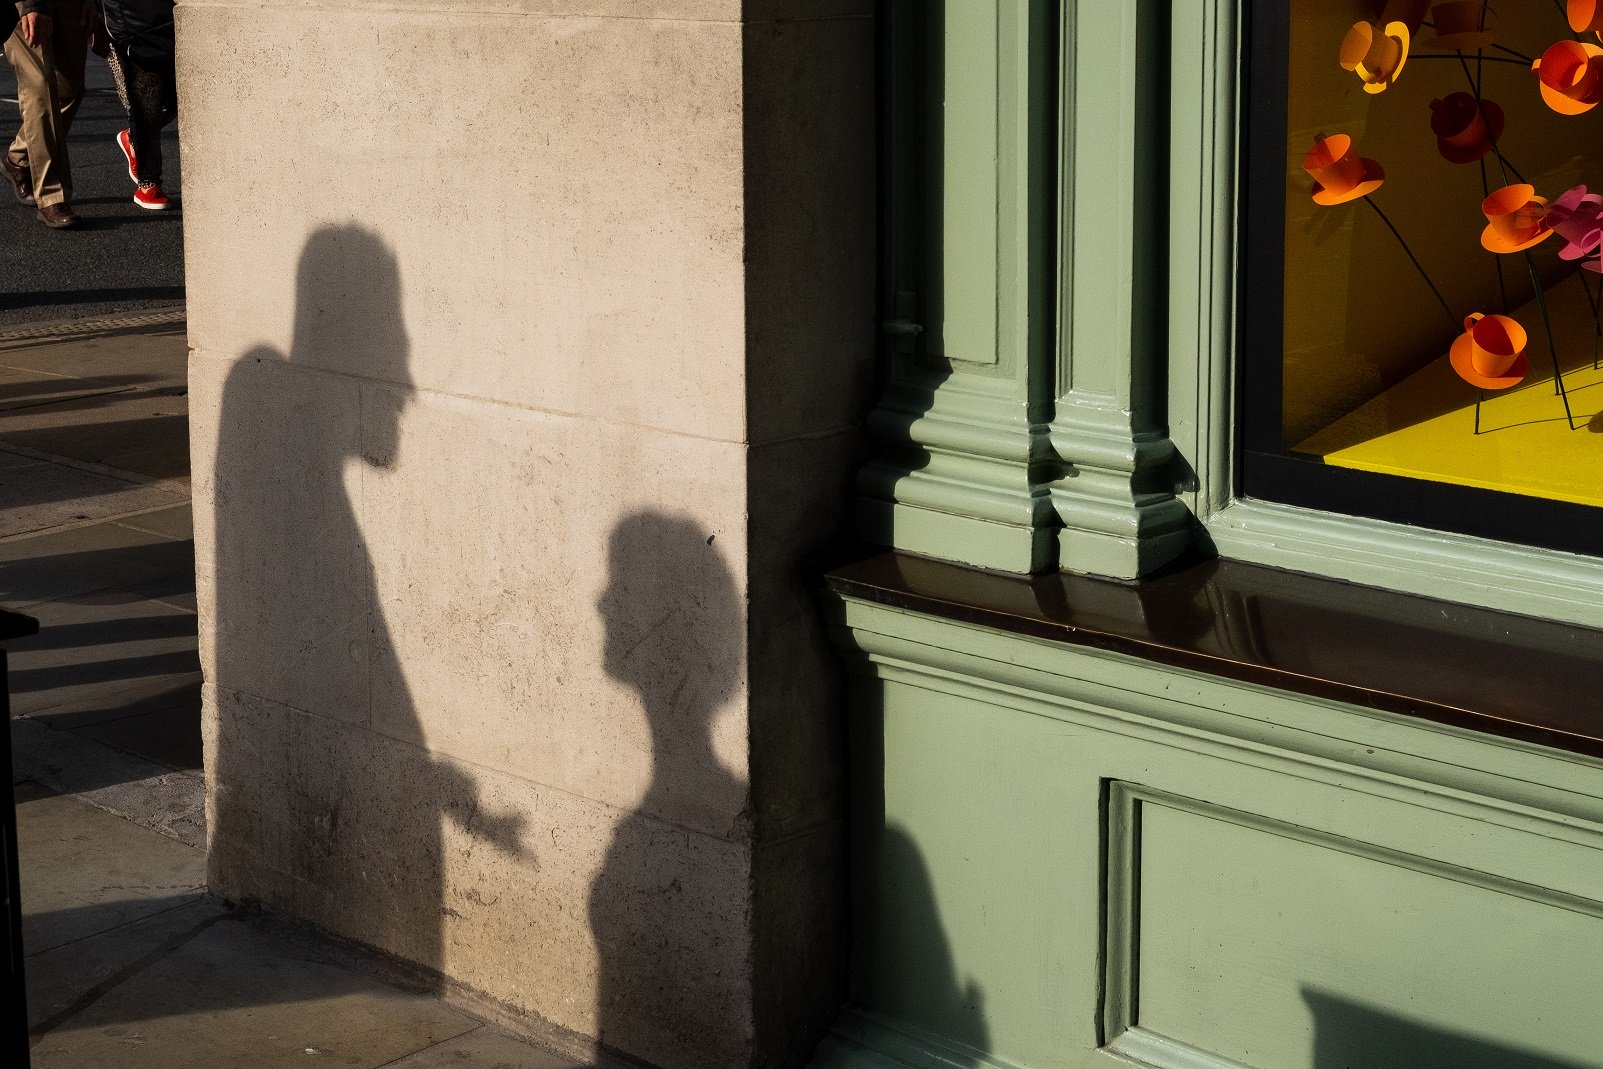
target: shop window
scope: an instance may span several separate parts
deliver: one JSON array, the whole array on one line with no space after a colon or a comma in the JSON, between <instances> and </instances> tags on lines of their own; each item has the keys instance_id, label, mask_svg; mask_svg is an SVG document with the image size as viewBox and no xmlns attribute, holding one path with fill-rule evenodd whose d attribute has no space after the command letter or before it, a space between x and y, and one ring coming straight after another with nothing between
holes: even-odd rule
<instances>
[{"instance_id":1,"label":"shop window","mask_svg":"<svg viewBox=\"0 0 1603 1069\"><path fill-rule=\"evenodd\" d=\"M1603 552L1603 120L1603 0L1508 0L1430 4L1427 0L1260 0L1247 6L1240 305L1242 448L1239 484L1248 497L1581 553Z\"/></svg>"}]
</instances>

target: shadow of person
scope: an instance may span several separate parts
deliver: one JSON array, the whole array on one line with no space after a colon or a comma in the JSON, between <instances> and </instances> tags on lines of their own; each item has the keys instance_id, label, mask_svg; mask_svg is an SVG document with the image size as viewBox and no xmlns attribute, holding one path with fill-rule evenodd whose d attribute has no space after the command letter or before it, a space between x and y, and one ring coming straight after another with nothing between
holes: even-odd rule
<instances>
[{"instance_id":1,"label":"shadow of person","mask_svg":"<svg viewBox=\"0 0 1603 1069\"><path fill-rule=\"evenodd\" d=\"M398 263L380 237L356 226L321 229L309 239L300 256L292 347L287 357L265 347L248 352L231 366L222 389L210 481L215 510L209 532L214 552L200 555L204 592L207 567L215 601L202 632L208 678L209 877L214 892L290 915L394 957L420 986L434 987L445 968L442 933L446 871L443 823L449 819L474 838L522 857L520 816L485 814L475 781L455 764L432 754L392 643L368 538L404 541L409 533L401 523L363 525L363 507L402 479L401 418L413 396ZM205 519L197 524L197 542L204 545ZM197 461L205 461L205 443L196 442Z\"/></svg>"},{"instance_id":2,"label":"shadow of person","mask_svg":"<svg viewBox=\"0 0 1603 1069\"><path fill-rule=\"evenodd\" d=\"M609 583L597 607L605 625L605 672L637 692L650 731L652 772L637 810L619 821L589 897L589 917L598 955L597 1026L601 1045L667 1069L693 1069L751 1063L750 855L745 780L726 769L718 713L743 687L744 614L733 577L708 533L687 519L647 511L624 518L611 534Z\"/></svg>"}]
</instances>

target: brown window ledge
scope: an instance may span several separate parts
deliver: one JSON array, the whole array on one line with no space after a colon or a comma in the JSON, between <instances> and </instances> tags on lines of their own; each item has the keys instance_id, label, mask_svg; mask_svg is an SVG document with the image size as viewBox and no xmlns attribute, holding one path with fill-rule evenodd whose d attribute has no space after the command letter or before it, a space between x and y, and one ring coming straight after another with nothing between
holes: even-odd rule
<instances>
[{"instance_id":1,"label":"brown window ledge","mask_svg":"<svg viewBox=\"0 0 1603 1069\"><path fill-rule=\"evenodd\" d=\"M1069 575L1007 576L889 552L830 571L826 585L838 594L992 628L1127 654L1146 660L1603 757L1603 632L1230 561L1211 561L1136 585Z\"/></svg>"}]
</instances>

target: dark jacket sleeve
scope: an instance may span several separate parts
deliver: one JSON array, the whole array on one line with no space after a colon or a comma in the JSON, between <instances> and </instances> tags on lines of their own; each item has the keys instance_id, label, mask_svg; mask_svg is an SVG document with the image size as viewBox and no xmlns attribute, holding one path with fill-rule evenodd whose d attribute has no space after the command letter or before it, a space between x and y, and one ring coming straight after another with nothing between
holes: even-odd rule
<instances>
[{"instance_id":1,"label":"dark jacket sleeve","mask_svg":"<svg viewBox=\"0 0 1603 1069\"><path fill-rule=\"evenodd\" d=\"M33 13L48 13L48 6L49 0L20 0L18 15ZM16 15L7 20L14 24L17 20Z\"/></svg>"},{"instance_id":2,"label":"dark jacket sleeve","mask_svg":"<svg viewBox=\"0 0 1603 1069\"><path fill-rule=\"evenodd\" d=\"M113 42L136 61L154 63L172 58L174 49L173 0L102 0L102 12L107 30Z\"/></svg>"}]
</instances>

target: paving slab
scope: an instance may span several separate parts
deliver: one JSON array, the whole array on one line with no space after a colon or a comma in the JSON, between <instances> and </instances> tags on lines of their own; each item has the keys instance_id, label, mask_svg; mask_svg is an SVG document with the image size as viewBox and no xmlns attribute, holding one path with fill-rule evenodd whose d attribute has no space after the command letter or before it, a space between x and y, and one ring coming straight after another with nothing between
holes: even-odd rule
<instances>
[{"instance_id":1,"label":"paving slab","mask_svg":"<svg viewBox=\"0 0 1603 1069\"><path fill-rule=\"evenodd\" d=\"M13 715L32 715L81 699L105 685L199 671L195 614L133 594L113 591L30 605L28 612L40 621L39 634L8 645Z\"/></svg>"},{"instance_id":2,"label":"paving slab","mask_svg":"<svg viewBox=\"0 0 1603 1069\"><path fill-rule=\"evenodd\" d=\"M198 680L185 688L179 703L160 710L124 717L79 728L78 733L132 755L143 758L177 771L201 771L203 752L201 726L201 689Z\"/></svg>"},{"instance_id":3,"label":"paving slab","mask_svg":"<svg viewBox=\"0 0 1603 1069\"><path fill-rule=\"evenodd\" d=\"M180 540L192 541L194 537L192 506L187 502L182 505L119 517L116 522L127 527Z\"/></svg>"},{"instance_id":4,"label":"paving slab","mask_svg":"<svg viewBox=\"0 0 1603 1069\"><path fill-rule=\"evenodd\" d=\"M129 823L69 795L54 793L32 782L17 786L18 849L24 923L24 945L30 955L47 951L197 900L205 886L205 859L203 851Z\"/></svg>"},{"instance_id":5,"label":"paving slab","mask_svg":"<svg viewBox=\"0 0 1603 1069\"><path fill-rule=\"evenodd\" d=\"M373 1069L475 1029L480 1022L434 998L389 987L351 969L317 957L302 945L257 929L231 915L209 924L201 923L188 939L170 940L115 976L117 983L96 989L94 1000L81 999L71 1015L37 1037L32 1053L34 1069L113 1065L123 1069L213 1069L220 1064L257 1069L314 1064Z\"/></svg>"},{"instance_id":6,"label":"paving slab","mask_svg":"<svg viewBox=\"0 0 1603 1069\"><path fill-rule=\"evenodd\" d=\"M74 731L54 729L36 720L24 718L11 722L14 776L40 783L57 792L70 795L127 822L131 827L150 831L198 849L205 845L205 794L203 777L195 771L176 770Z\"/></svg>"},{"instance_id":7,"label":"paving slab","mask_svg":"<svg viewBox=\"0 0 1603 1069\"><path fill-rule=\"evenodd\" d=\"M139 328L89 332L76 337L47 339L25 338L0 340L0 368L57 376L146 387L183 387L186 382L188 348L185 323L168 323Z\"/></svg>"},{"instance_id":8,"label":"paving slab","mask_svg":"<svg viewBox=\"0 0 1603 1069\"><path fill-rule=\"evenodd\" d=\"M91 726L188 704L199 690L203 676L198 670L181 673L110 682L85 689L75 699L57 703L47 709L27 714L33 721L61 730L80 731Z\"/></svg>"},{"instance_id":9,"label":"paving slab","mask_svg":"<svg viewBox=\"0 0 1603 1069\"><path fill-rule=\"evenodd\" d=\"M35 953L29 946L25 966L30 1030L37 1035L46 1034L118 982L120 977L134 973L142 963L187 940L204 928L220 922L230 912L224 904L199 894L193 900L65 946Z\"/></svg>"},{"instance_id":10,"label":"paving slab","mask_svg":"<svg viewBox=\"0 0 1603 1069\"><path fill-rule=\"evenodd\" d=\"M386 1069L584 1069L581 1065L562 1056L542 1049L490 1025L484 1025L467 1033L394 1062Z\"/></svg>"},{"instance_id":11,"label":"paving slab","mask_svg":"<svg viewBox=\"0 0 1603 1069\"><path fill-rule=\"evenodd\" d=\"M0 543L0 602L21 612L34 603L74 597L101 590L115 589L160 598L194 599L194 565L192 535L166 533L188 526L188 504L132 517L43 532L27 537Z\"/></svg>"},{"instance_id":12,"label":"paving slab","mask_svg":"<svg viewBox=\"0 0 1603 1069\"><path fill-rule=\"evenodd\" d=\"M133 481L5 448L0 440L0 539L79 523L180 504L188 499L182 488Z\"/></svg>"},{"instance_id":13,"label":"paving slab","mask_svg":"<svg viewBox=\"0 0 1603 1069\"><path fill-rule=\"evenodd\" d=\"M184 479L189 471L187 399L183 396L137 391L81 397L0 412L0 443L27 451L91 463L155 479Z\"/></svg>"},{"instance_id":14,"label":"paving slab","mask_svg":"<svg viewBox=\"0 0 1603 1069\"><path fill-rule=\"evenodd\" d=\"M0 366L0 413L45 403L78 398L93 397L162 383L161 377L150 374L99 375L86 378L51 374Z\"/></svg>"}]
</instances>

